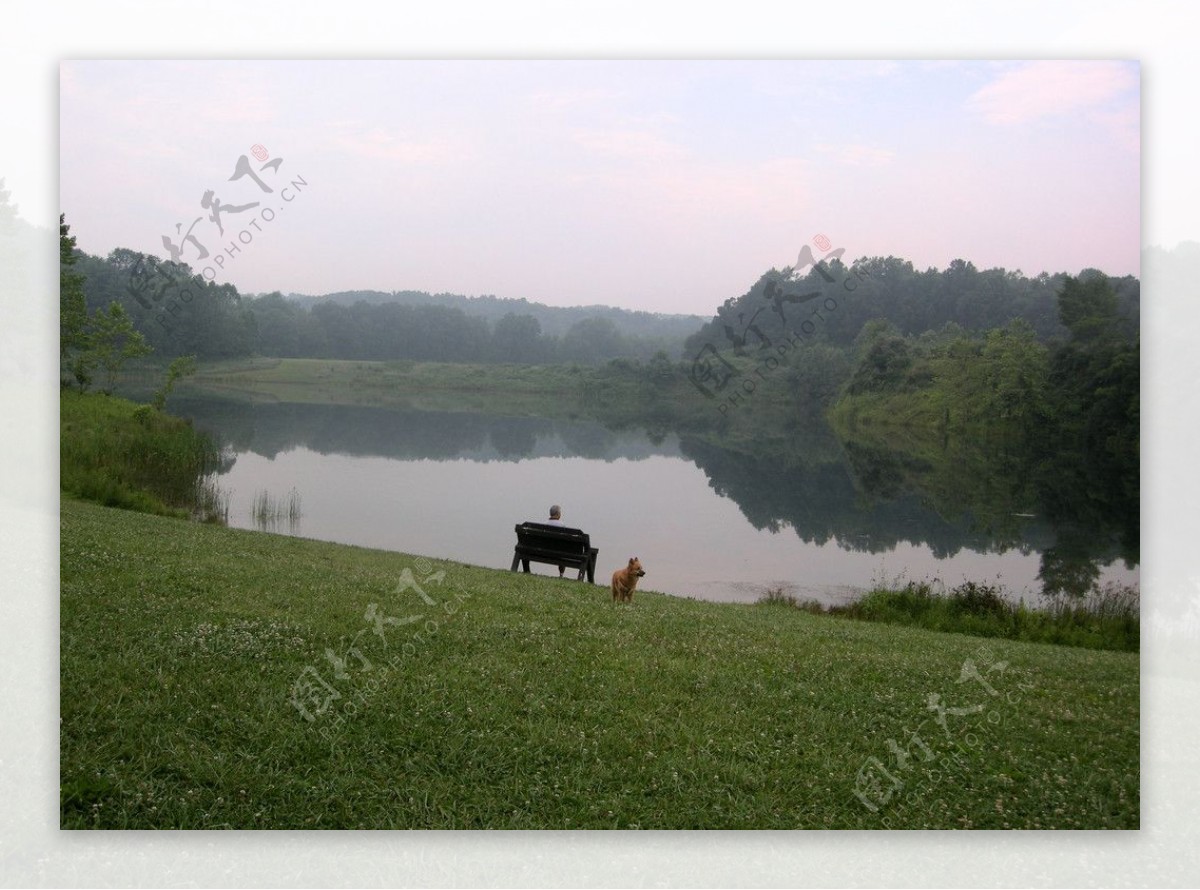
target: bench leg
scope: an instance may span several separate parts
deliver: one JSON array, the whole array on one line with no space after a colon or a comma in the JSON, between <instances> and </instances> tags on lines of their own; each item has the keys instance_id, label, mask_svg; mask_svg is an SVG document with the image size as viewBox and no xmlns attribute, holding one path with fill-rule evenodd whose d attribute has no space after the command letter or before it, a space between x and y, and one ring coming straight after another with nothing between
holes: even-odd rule
<instances>
[{"instance_id":1,"label":"bench leg","mask_svg":"<svg viewBox=\"0 0 1200 890\"><path fill-rule=\"evenodd\" d=\"M594 575L598 554L598 549L594 548L589 548L589 558L587 566L587 575L589 583L595 584Z\"/></svg>"},{"instance_id":2,"label":"bench leg","mask_svg":"<svg viewBox=\"0 0 1200 890\"><path fill-rule=\"evenodd\" d=\"M520 559L519 554L514 554L514 556L511 567L510 571L515 572L517 571L518 566Z\"/></svg>"}]
</instances>

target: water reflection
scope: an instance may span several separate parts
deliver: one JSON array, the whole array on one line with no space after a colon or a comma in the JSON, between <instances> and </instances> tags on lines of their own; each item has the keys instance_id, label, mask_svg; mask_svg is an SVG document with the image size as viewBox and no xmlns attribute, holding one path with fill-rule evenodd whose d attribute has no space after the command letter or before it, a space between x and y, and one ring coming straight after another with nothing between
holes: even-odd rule
<instances>
[{"instance_id":1,"label":"water reflection","mask_svg":"<svg viewBox=\"0 0 1200 890\"><path fill-rule=\"evenodd\" d=\"M171 400L171 412L194 419L197 426L216 435L235 452L250 452L271 458L300 446L322 454L386 457L404 460L433 460L510 461L546 457L583 457L597 460L640 459L653 455L678 456L678 439L674 436L649 437L640 431L613 431L596 422L356 406L290 403L257 403L197 396L178 396Z\"/></svg>"}]
</instances>

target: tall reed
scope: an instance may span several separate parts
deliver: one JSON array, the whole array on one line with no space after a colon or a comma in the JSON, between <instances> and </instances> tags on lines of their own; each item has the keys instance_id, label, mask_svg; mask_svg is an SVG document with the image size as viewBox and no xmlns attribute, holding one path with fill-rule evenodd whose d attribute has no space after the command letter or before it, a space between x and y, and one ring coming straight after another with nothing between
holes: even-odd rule
<instances>
[{"instance_id":1,"label":"tall reed","mask_svg":"<svg viewBox=\"0 0 1200 890\"><path fill-rule=\"evenodd\" d=\"M194 429L190 422L117 397L65 390L60 393L60 488L64 493L110 506L155 513L186 516L195 515L207 521L221 521L220 494L212 474L220 463L220 448L211 437Z\"/></svg>"},{"instance_id":2,"label":"tall reed","mask_svg":"<svg viewBox=\"0 0 1200 890\"><path fill-rule=\"evenodd\" d=\"M1114 583L1094 588L1084 597L1055 597L1033 607L1005 595L1000 586L968 581L948 591L938 582L907 582L903 584L879 585L848 605L824 606L814 600L800 600L779 588L771 590L757 601L760 605L780 606L859 620L916 626L940 631L1118 651L1138 651L1140 647L1140 598L1138 588Z\"/></svg>"},{"instance_id":3,"label":"tall reed","mask_svg":"<svg viewBox=\"0 0 1200 890\"><path fill-rule=\"evenodd\" d=\"M286 521L290 533L296 533L302 516L301 497L294 486L285 496L276 498L265 489L257 492L251 506L251 517L258 528L265 531L275 531Z\"/></svg>"}]
</instances>

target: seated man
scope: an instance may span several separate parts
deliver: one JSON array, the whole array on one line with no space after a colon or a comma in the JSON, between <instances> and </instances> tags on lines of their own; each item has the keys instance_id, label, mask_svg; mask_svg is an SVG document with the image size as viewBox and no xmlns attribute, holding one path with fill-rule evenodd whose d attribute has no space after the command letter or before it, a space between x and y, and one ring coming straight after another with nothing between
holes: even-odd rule
<instances>
[{"instance_id":1,"label":"seated man","mask_svg":"<svg viewBox=\"0 0 1200 890\"><path fill-rule=\"evenodd\" d=\"M563 527L565 526L561 519L561 507L558 505L551 505L549 513L549 518L545 524ZM563 579L565 572L565 566L559 564L559 577Z\"/></svg>"}]
</instances>

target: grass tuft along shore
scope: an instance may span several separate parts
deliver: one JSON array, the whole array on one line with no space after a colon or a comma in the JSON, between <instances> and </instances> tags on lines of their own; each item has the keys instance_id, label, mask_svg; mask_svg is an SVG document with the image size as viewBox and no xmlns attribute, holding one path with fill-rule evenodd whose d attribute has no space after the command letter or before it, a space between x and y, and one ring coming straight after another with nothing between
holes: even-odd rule
<instances>
[{"instance_id":1,"label":"grass tuft along shore","mask_svg":"<svg viewBox=\"0 0 1200 890\"><path fill-rule=\"evenodd\" d=\"M1040 608L1028 608L1023 600L1015 602L1004 595L1003 587L969 581L948 590L940 582L908 581L902 585L880 586L866 592L859 600L843 605L826 605L813 600L800 600L777 587L758 600L761 604L853 619L921 627L932 630L1099 649L1134 652L1140 649L1140 591L1135 587L1113 583L1095 588L1085 597L1058 596Z\"/></svg>"},{"instance_id":2,"label":"grass tuft along shore","mask_svg":"<svg viewBox=\"0 0 1200 890\"><path fill-rule=\"evenodd\" d=\"M189 421L128 400L101 394L64 389L60 393L60 486L63 493L110 506L180 517L192 516L209 521L222 521L227 508L219 492L205 481L206 474L215 468L219 460L219 449L210 437L194 429Z\"/></svg>"},{"instance_id":3,"label":"grass tuft along shore","mask_svg":"<svg viewBox=\"0 0 1200 890\"><path fill-rule=\"evenodd\" d=\"M61 510L61 824L66 828L1137 828L1139 824L1139 669L1137 655L989 639L812 615L801 610L690 601L639 590L633 606L613 605L604 588L408 555L237 530L64 499Z\"/></svg>"}]
</instances>

